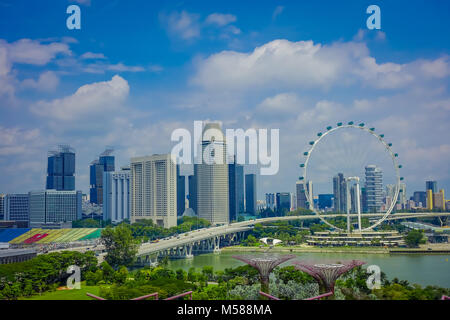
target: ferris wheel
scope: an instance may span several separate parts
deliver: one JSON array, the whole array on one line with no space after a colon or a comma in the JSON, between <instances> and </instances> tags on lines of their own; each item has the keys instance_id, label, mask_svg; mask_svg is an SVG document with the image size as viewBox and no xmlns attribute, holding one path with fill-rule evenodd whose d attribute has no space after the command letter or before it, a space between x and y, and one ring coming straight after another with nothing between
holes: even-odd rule
<instances>
[{"instance_id":1,"label":"ferris wheel","mask_svg":"<svg viewBox=\"0 0 450 320\"><path fill-rule=\"evenodd\" d=\"M375 142L380 146L380 150L386 151L392 165L395 185L394 191L392 197L391 202L385 206L385 211L379 213L380 218L368 227L362 229L361 216L361 189L359 176L349 176L345 178L345 183L355 183L354 188L354 211L357 215L358 221L358 232L371 230L381 224L392 212L397 202L399 195L401 181L405 180L400 175L400 170L403 166L398 164L398 154L392 150L392 143L386 142L383 134L377 134L374 128L367 128L364 123L356 124L352 121L346 124L338 123L336 127L328 126L325 131L317 133L317 138L309 142L310 149L303 153L305 160L300 166L303 171L303 175L299 177L300 182L302 183L307 205L325 224L332 228L341 231L345 230L333 224L326 220L327 215L320 212L313 204L312 189L309 184L309 179L311 175L309 171L311 164L311 158L317 151L318 146L323 144L324 138L335 134L338 132L351 131L349 130L362 132L372 140L376 139ZM350 232L350 206L348 203L346 207L347 221L347 232ZM345 197L348 202L350 199L349 188L347 186ZM329 159L330 162L336 159ZM362 148L367 148L367 145Z\"/></svg>"}]
</instances>

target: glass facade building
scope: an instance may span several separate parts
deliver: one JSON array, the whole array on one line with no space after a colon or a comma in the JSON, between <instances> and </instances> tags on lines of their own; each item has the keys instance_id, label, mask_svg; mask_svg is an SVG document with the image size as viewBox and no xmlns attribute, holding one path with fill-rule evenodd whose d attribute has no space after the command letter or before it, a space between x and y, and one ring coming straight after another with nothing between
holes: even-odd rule
<instances>
[{"instance_id":1,"label":"glass facade building","mask_svg":"<svg viewBox=\"0 0 450 320\"><path fill-rule=\"evenodd\" d=\"M382 170L374 165L369 165L365 167L365 194L367 205L367 212L374 213L380 212L383 204L383 191L382 174Z\"/></svg>"},{"instance_id":2,"label":"glass facade building","mask_svg":"<svg viewBox=\"0 0 450 320\"><path fill-rule=\"evenodd\" d=\"M48 163L46 185L46 189L49 189L61 191L71 191L75 190L75 153L74 149L69 146L61 145L59 147L59 151L50 151L48 155Z\"/></svg>"},{"instance_id":3,"label":"glass facade building","mask_svg":"<svg viewBox=\"0 0 450 320\"><path fill-rule=\"evenodd\" d=\"M256 186L256 174L246 174L245 177L245 199L246 213L253 215L256 215L256 197L257 193Z\"/></svg>"},{"instance_id":4,"label":"glass facade building","mask_svg":"<svg viewBox=\"0 0 450 320\"><path fill-rule=\"evenodd\" d=\"M182 216L185 210L185 201L186 197L185 182L185 176L180 174L180 165L177 165L177 214L179 217Z\"/></svg>"},{"instance_id":5,"label":"glass facade building","mask_svg":"<svg viewBox=\"0 0 450 320\"><path fill-rule=\"evenodd\" d=\"M90 166L90 202L101 205L103 202L103 176L104 172L113 172L115 169L115 157L110 155L109 156L109 152L113 152L110 150L105 151L106 155L102 154L99 159L92 162Z\"/></svg>"},{"instance_id":6,"label":"glass facade building","mask_svg":"<svg viewBox=\"0 0 450 320\"><path fill-rule=\"evenodd\" d=\"M28 194L7 194L5 198L4 206L5 214L5 220L12 221L24 221L29 222L29 199Z\"/></svg>"}]
</instances>

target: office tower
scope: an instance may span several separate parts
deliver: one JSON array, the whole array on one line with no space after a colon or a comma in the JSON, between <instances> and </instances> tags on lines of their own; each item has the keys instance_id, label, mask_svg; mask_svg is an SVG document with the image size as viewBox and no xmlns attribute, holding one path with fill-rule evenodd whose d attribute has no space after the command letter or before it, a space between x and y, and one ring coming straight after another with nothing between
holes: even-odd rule
<instances>
[{"instance_id":1,"label":"office tower","mask_svg":"<svg viewBox=\"0 0 450 320\"><path fill-rule=\"evenodd\" d=\"M276 201L275 194L273 193L267 193L265 194L266 202L266 208L268 209L275 210L276 206Z\"/></svg>"},{"instance_id":2,"label":"office tower","mask_svg":"<svg viewBox=\"0 0 450 320\"><path fill-rule=\"evenodd\" d=\"M67 145L60 145L58 151L48 151L48 164L46 184L46 189L49 189L61 191L71 191L75 190L75 150Z\"/></svg>"},{"instance_id":3,"label":"office tower","mask_svg":"<svg viewBox=\"0 0 450 320\"><path fill-rule=\"evenodd\" d=\"M194 164L194 175L196 176L197 192L197 213L198 217L208 220L212 225L225 224L229 224L229 197L228 174L228 166L226 162L226 141L220 126L218 123L206 123L202 133L202 156L203 154L202 164Z\"/></svg>"},{"instance_id":4,"label":"office tower","mask_svg":"<svg viewBox=\"0 0 450 320\"><path fill-rule=\"evenodd\" d=\"M232 163L228 164L228 169L229 191L229 221L236 221L239 212L238 211L238 205L237 184L237 174L236 170L237 164L235 163Z\"/></svg>"},{"instance_id":5,"label":"office tower","mask_svg":"<svg viewBox=\"0 0 450 320\"><path fill-rule=\"evenodd\" d=\"M184 212L186 207L185 206L186 193L185 186L185 176L180 174L180 165L176 165L177 181L177 214L179 217L183 215Z\"/></svg>"},{"instance_id":6,"label":"office tower","mask_svg":"<svg viewBox=\"0 0 450 320\"><path fill-rule=\"evenodd\" d=\"M428 210L432 210L433 208L433 193L432 189L427 189L426 194L427 192L427 197L426 202L427 208Z\"/></svg>"},{"instance_id":7,"label":"office tower","mask_svg":"<svg viewBox=\"0 0 450 320\"><path fill-rule=\"evenodd\" d=\"M444 190L442 189L438 192L440 193L434 193L433 196L433 208L444 210L445 208L445 201Z\"/></svg>"},{"instance_id":8,"label":"office tower","mask_svg":"<svg viewBox=\"0 0 450 320\"><path fill-rule=\"evenodd\" d=\"M99 159L91 162L90 169L90 202L101 205L103 204L103 176L104 172L113 172L115 169L115 157L111 155L114 149L110 148L107 148L99 157Z\"/></svg>"},{"instance_id":9,"label":"office tower","mask_svg":"<svg viewBox=\"0 0 450 320\"><path fill-rule=\"evenodd\" d=\"M382 173L381 169L373 165L369 165L365 167L365 187L367 206L367 212L380 212L382 205L383 192Z\"/></svg>"},{"instance_id":10,"label":"office tower","mask_svg":"<svg viewBox=\"0 0 450 320\"><path fill-rule=\"evenodd\" d=\"M338 173L338 175L333 178L333 184L334 206L334 211L338 213L346 213L347 209L347 184L345 180L344 176L342 173Z\"/></svg>"},{"instance_id":11,"label":"office tower","mask_svg":"<svg viewBox=\"0 0 450 320\"><path fill-rule=\"evenodd\" d=\"M293 211L295 211L297 208L297 198L296 193L291 193L291 206L290 210Z\"/></svg>"},{"instance_id":12,"label":"office tower","mask_svg":"<svg viewBox=\"0 0 450 320\"><path fill-rule=\"evenodd\" d=\"M6 195L4 194L0 194L0 220L5 220L5 199Z\"/></svg>"},{"instance_id":13,"label":"office tower","mask_svg":"<svg viewBox=\"0 0 450 320\"><path fill-rule=\"evenodd\" d=\"M313 200L313 188L312 181L307 181L306 185L307 189L306 191L308 192L310 199L307 199L305 191L303 182L297 180L296 185L296 190L297 208L303 208L312 210L314 204L312 198Z\"/></svg>"},{"instance_id":14,"label":"office tower","mask_svg":"<svg viewBox=\"0 0 450 320\"><path fill-rule=\"evenodd\" d=\"M426 192L422 191L415 191L413 194L413 198L416 207L426 207Z\"/></svg>"},{"instance_id":15,"label":"office tower","mask_svg":"<svg viewBox=\"0 0 450 320\"><path fill-rule=\"evenodd\" d=\"M333 206L333 199L334 195L332 194L319 194L318 197L318 207L320 210L324 210L331 209Z\"/></svg>"},{"instance_id":16,"label":"office tower","mask_svg":"<svg viewBox=\"0 0 450 320\"><path fill-rule=\"evenodd\" d=\"M245 199L246 213L253 215L256 215L256 200L257 195L256 186L256 174L246 174L245 177ZM290 207L289 205L289 209L290 211Z\"/></svg>"},{"instance_id":17,"label":"office tower","mask_svg":"<svg viewBox=\"0 0 450 320\"><path fill-rule=\"evenodd\" d=\"M133 223L139 220L150 219L157 225L165 228L169 228L177 225L177 191L176 164L172 159L170 154L165 154L161 155L156 155L132 158L131 163L131 222Z\"/></svg>"},{"instance_id":18,"label":"office tower","mask_svg":"<svg viewBox=\"0 0 450 320\"><path fill-rule=\"evenodd\" d=\"M426 190L432 190L432 193L436 193L438 192L437 185L437 181L426 181Z\"/></svg>"},{"instance_id":19,"label":"office tower","mask_svg":"<svg viewBox=\"0 0 450 320\"><path fill-rule=\"evenodd\" d=\"M290 193L288 192L283 192L279 193L276 193L276 205L277 211L282 212L285 208L288 212L289 211L291 206L290 200Z\"/></svg>"},{"instance_id":20,"label":"office tower","mask_svg":"<svg viewBox=\"0 0 450 320\"><path fill-rule=\"evenodd\" d=\"M124 167L119 171L112 171L104 172L103 179L103 220L110 220L115 223L121 222L126 219L130 220L131 213L130 198L130 194L131 174L130 167Z\"/></svg>"},{"instance_id":21,"label":"office tower","mask_svg":"<svg viewBox=\"0 0 450 320\"><path fill-rule=\"evenodd\" d=\"M361 189L361 200L362 212L368 212L367 198L367 194L366 189L367 188L363 187Z\"/></svg>"},{"instance_id":22,"label":"office tower","mask_svg":"<svg viewBox=\"0 0 450 320\"><path fill-rule=\"evenodd\" d=\"M188 178L188 183L189 191L188 189L189 195L189 208L191 208L197 215L197 189L195 175L190 175Z\"/></svg>"},{"instance_id":23,"label":"office tower","mask_svg":"<svg viewBox=\"0 0 450 320\"><path fill-rule=\"evenodd\" d=\"M5 213L4 220L11 221L16 221L29 222L29 199L28 194L7 194L4 199L5 199L4 206Z\"/></svg>"},{"instance_id":24,"label":"office tower","mask_svg":"<svg viewBox=\"0 0 450 320\"><path fill-rule=\"evenodd\" d=\"M68 191L46 190L42 190L40 191L33 191L29 192L29 203L30 223L30 227L40 227L49 224L68 222L81 219L82 215L82 195L81 191Z\"/></svg>"}]
</instances>

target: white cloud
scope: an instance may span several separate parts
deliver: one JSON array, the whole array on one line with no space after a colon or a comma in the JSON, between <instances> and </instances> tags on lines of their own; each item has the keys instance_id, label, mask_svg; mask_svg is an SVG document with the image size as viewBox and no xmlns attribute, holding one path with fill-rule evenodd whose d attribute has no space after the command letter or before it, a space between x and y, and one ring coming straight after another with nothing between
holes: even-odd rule
<instances>
[{"instance_id":1,"label":"white cloud","mask_svg":"<svg viewBox=\"0 0 450 320\"><path fill-rule=\"evenodd\" d=\"M185 40L191 40L189 39L199 38L200 34L199 15L195 14L188 13L186 10L181 12L173 12L167 16L164 14L160 14L160 19L167 29L169 33Z\"/></svg>"},{"instance_id":2,"label":"white cloud","mask_svg":"<svg viewBox=\"0 0 450 320\"><path fill-rule=\"evenodd\" d=\"M208 16L205 21L206 24L213 24L222 27L228 25L228 24L236 22L237 19L235 15L229 14L213 13Z\"/></svg>"},{"instance_id":3,"label":"white cloud","mask_svg":"<svg viewBox=\"0 0 450 320\"><path fill-rule=\"evenodd\" d=\"M82 60L83 59L106 59L106 58L103 53L97 53L87 52L81 55Z\"/></svg>"},{"instance_id":4,"label":"white cloud","mask_svg":"<svg viewBox=\"0 0 450 320\"><path fill-rule=\"evenodd\" d=\"M283 6L277 6L274 11L272 16L272 20L274 20L283 12L285 7Z\"/></svg>"},{"instance_id":5,"label":"white cloud","mask_svg":"<svg viewBox=\"0 0 450 320\"><path fill-rule=\"evenodd\" d=\"M64 98L47 101L40 101L31 107L31 111L38 115L48 118L69 121L73 121L82 117L91 117L102 113L107 114L118 109L127 97L129 93L129 86L127 81L118 75L114 75L110 81L99 82L82 86L73 94Z\"/></svg>"},{"instance_id":6,"label":"white cloud","mask_svg":"<svg viewBox=\"0 0 450 320\"><path fill-rule=\"evenodd\" d=\"M30 79L25 79L22 83L22 87L25 88L30 88L35 89L41 91L53 91L59 84L59 79L55 72L51 71L47 71L40 74L38 80Z\"/></svg>"}]
</instances>

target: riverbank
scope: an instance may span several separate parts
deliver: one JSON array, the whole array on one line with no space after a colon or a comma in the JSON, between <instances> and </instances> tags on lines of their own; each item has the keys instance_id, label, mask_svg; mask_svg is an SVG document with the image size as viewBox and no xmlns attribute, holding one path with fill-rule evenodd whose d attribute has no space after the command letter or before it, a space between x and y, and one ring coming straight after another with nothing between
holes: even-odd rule
<instances>
[{"instance_id":1,"label":"riverbank","mask_svg":"<svg viewBox=\"0 0 450 320\"><path fill-rule=\"evenodd\" d=\"M257 253L265 252L269 250L272 252L293 253L351 253L360 254L450 254L450 244L446 243L447 244L430 244L422 245L418 248L401 248L367 247L318 247L305 245L293 246L275 246L271 248L269 247L256 247L234 246L221 248L225 252L229 252L233 251L238 252L259 252Z\"/></svg>"}]
</instances>

